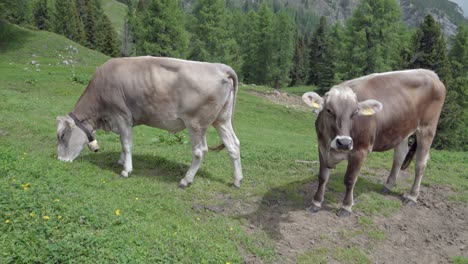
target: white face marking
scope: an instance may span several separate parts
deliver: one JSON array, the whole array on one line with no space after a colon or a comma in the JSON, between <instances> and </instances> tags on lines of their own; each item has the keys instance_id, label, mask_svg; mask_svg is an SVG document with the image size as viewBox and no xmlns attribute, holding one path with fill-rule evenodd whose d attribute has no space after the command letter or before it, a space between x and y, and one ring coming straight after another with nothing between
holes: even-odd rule
<instances>
[{"instance_id":1,"label":"white face marking","mask_svg":"<svg viewBox=\"0 0 468 264\"><path fill-rule=\"evenodd\" d=\"M349 87L345 86L343 87L339 86L335 86L331 88L329 92L326 93L326 103L329 103L331 99L336 97L341 99L344 100L351 100L355 102L357 102L357 97L353 90Z\"/></svg>"}]
</instances>

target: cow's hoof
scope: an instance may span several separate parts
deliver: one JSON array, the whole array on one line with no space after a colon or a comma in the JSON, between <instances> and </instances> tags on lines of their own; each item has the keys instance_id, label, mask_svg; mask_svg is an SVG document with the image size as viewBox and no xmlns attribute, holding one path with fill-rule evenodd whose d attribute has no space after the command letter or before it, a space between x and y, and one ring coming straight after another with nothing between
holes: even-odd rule
<instances>
[{"instance_id":1,"label":"cow's hoof","mask_svg":"<svg viewBox=\"0 0 468 264\"><path fill-rule=\"evenodd\" d=\"M121 176L125 178L128 178L131 173L132 172L129 172L124 170L121 172Z\"/></svg>"},{"instance_id":2,"label":"cow's hoof","mask_svg":"<svg viewBox=\"0 0 468 264\"><path fill-rule=\"evenodd\" d=\"M381 189L381 193L383 194L387 194L391 193L391 190L385 186Z\"/></svg>"},{"instance_id":3,"label":"cow's hoof","mask_svg":"<svg viewBox=\"0 0 468 264\"><path fill-rule=\"evenodd\" d=\"M241 186L241 182L239 181L237 181L233 183L233 186L237 188L240 188Z\"/></svg>"},{"instance_id":4,"label":"cow's hoof","mask_svg":"<svg viewBox=\"0 0 468 264\"><path fill-rule=\"evenodd\" d=\"M352 213L342 208L341 207L337 213L337 216L340 217L349 217L351 214Z\"/></svg>"},{"instance_id":5,"label":"cow's hoof","mask_svg":"<svg viewBox=\"0 0 468 264\"><path fill-rule=\"evenodd\" d=\"M184 179L182 179L179 184L179 186L178 184L179 188L184 189L191 185L191 182L188 182Z\"/></svg>"},{"instance_id":6,"label":"cow's hoof","mask_svg":"<svg viewBox=\"0 0 468 264\"><path fill-rule=\"evenodd\" d=\"M416 205L416 201L413 200L413 199L406 197L402 197L402 201L403 205L408 206L412 206Z\"/></svg>"},{"instance_id":7,"label":"cow's hoof","mask_svg":"<svg viewBox=\"0 0 468 264\"><path fill-rule=\"evenodd\" d=\"M313 205L311 206L307 209L307 210L312 213L316 213L320 211L321 207L320 207Z\"/></svg>"}]
</instances>

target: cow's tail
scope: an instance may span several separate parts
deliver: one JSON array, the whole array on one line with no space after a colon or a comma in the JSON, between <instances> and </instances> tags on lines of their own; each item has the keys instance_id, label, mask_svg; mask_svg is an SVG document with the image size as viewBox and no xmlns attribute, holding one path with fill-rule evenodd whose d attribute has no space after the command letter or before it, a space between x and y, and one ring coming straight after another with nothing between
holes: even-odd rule
<instances>
[{"instance_id":1,"label":"cow's tail","mask_svg":"<svg viewBox=\"0 0 468 264\"><path fill-rule=\"evenodd\" d=\"M229 77L232 81L232 87L233 99L231 111L231 121L232 127L234 127L233 122L233 121L235 110L238 88L238 79L237 75L234 70L230 67L228 67L227 71L228 79ZM210 152L211 151L218 151L218 152L224 149L225 147L224 143L221 143L221 144L215 147L209 147Z\"/></svg>"},{"instance_id":2,"label":"cow's tail","mask_svg":"<svg viewBox=\"0 0 468 264\"><path fill-rule=\"evenodd\" d=\"M416 152L417 146L417 142L415 139L411 146L409 150L401 167L402 170L408 169L407 168L410 164L412 160L413 159Z\"/></svg>"}]
</instances>

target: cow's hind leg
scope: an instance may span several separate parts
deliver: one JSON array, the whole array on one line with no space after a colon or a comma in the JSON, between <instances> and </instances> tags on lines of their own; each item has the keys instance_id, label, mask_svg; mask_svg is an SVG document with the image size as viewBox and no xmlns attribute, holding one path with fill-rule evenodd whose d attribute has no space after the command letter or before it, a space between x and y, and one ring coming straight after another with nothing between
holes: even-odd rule
<instances>
[{"instance_id":1,"label":"cow's hind leg","mask_svg":"<svg viewBox=\"0 0 468 264\"><path fill-rule=\"evenodd\" d=\"M416 158L415 179L412 187L409 193L403 195L403 204L408 205L415 204L419 195L420 185L429 157L430 146L431 146L435 133L436 126L431 127L425 127L420 129L416 132L417 142Z\"/></svg>"},{"instance_id":2,"label":"cow's hind leg","mask_svg":"<svg viewBox=\"0 0 468 264\"><path fill-rule=\"evenodd\" d=\"M243 178L241 163L240 152L240 143L234 131L232 125L230 117L229 119L225 119L219 120L213 124L213 125L218 132L224 145L226 147L233 164L234 172L234 186L239 188L241 181Z\"/></svg>"},{"instance_id":3,"label":"cow's hind leg","mask_svg":"<svg viewBox=\"0 0 468 264\"><path fill-rule=\"evenodd\" d=\"M393 159L393 163L391 171L384 185L382 192L387 193L389 193L391 190L395 185L399 175L401 168L402 165L408 152L408 139L404 139L394 150Z\"/></svg>"},{"instance_id":4,"label":"cow's hind leg","mask_svg":"<svg viewBox=\"0 0 468 264\"><path fill-rule=\"evenodd\" d=\"M121 176L126 177L130 176L131 173L133 169L132 160L132 127L126 127L128 128L124 128L120 129L120 138L122 149L121 159L122 161L123 169L121 173ZM119 162L120 164L120 159Z\"/></svg>"},{"instance_id":5,"label":"cow's hind leg","mask_svg":"<svg viewBox=\"0 0 468 264\"><path fill-rule=\"evenodd\" d=\"M204 156L208 152L208 148L206 140L206 128L196 128L188 126L189 135L192 146L192 161L191 165L184 178L179 182L179 187L184 188L191 184L195 175L199 169Z\"/></svg>"}]
</instances>

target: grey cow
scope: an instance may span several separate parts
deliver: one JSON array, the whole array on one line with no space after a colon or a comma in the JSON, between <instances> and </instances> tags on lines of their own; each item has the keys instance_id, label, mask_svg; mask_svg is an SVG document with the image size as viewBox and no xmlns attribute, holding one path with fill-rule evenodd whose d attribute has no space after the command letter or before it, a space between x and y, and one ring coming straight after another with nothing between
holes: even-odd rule
<instances>
[{"instance_id":1,"label":"grey cow","mask_svg":"<svg viewBox=\"0 0 468 264\"><path fill-rule=\"evenodd\" d=\"M395 148L392 168L383 190L387 191L394 186L401 168L406 166L416 153L416 163L415 180L410 192L405 195L403 199L404 204L415 203L419 195L420 184L429 156L430 147L436 132L437 125L444 101L446 90L443 84L435 73L427 70L418 69L374 74L344 82L334 87L323 97L313 92L305 93L302 98L307 105L311 106L318 115L315 125L318 138L320 167L319 178L319 185L309 211L316 212L321 208L324 197L325 187L329 177L330 169L343 160L348 160L347 168L344 181L346 188L346 193L341 208L338 212L338 216L346 216L350 214L353 203L353 191L359 171L368 154L373 151L385 151ZM417 141L408 153L408 137L415 132Z\"/></svg>"},{"instance_id":2,"label":"grey cow","mask_svg":"<svg viewBox=\"0 0 468 264\"><path fill-rule=\"evenodd\" d=\"M94 137L96 129L101 129L119 134L122 147L122 152L118 163L123 165L122 176L127 177L132 173L132 126L146 125L166 130L174 133L187 128L189 133L192 147L192 164L179 185L184 188L191 183L208 149L206 138L206 130L211 124L217 130L223 143L219 148L226 147L234 167L234 185L238 188L243 177L240 156L240 143L233 129L232 122L237 92L238 78L232 67L223 64L199 62L168 58L146 56L142 57L112 59L97 69L86 89L69 115L57 117L58 160L72 161L78 157L86 144L95 152L99 148Z\"/></svg>"}]
</instances>

